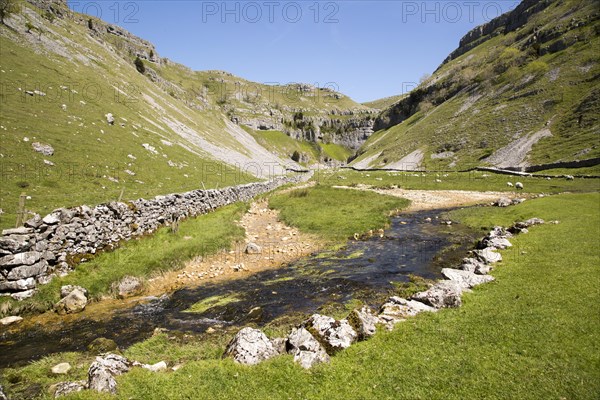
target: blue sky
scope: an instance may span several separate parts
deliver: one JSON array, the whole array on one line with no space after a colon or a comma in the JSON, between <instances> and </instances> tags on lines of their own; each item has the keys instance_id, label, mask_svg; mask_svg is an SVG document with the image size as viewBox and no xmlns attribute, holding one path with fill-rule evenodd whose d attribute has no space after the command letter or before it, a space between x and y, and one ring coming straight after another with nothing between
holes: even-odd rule
<instances>
[{"instance_id":1,"label":"blue sky","mask_svg":"<svg viewBox=\"0 0 600 400\"><path fill-rule=\"evenodd\" d=\"M424 74L433 72L450 52L456 48L461 37L471 29L515 7L519 1L508 0L486 1L221 1L83 1L68 1L72 9L100 17L107 22L114 23L155 44L158 54L197 70L219 69L261 83L284 83L299 82L330 86L360 102L367 101L402 93L410 89Z\"/></svg>"}]
</instances>

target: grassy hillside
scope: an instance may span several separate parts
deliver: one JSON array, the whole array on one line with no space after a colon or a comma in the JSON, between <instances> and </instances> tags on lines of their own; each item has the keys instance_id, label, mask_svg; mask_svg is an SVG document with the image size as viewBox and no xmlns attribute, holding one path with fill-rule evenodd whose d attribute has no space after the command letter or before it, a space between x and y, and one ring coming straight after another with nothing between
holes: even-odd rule
<instances>
[{"instance_id":1,"label":"grassy hillside","mask_svg":"<svg viewBox=\"0 0 600 400\"><path fill-rule=\"evenodd\" d=\"M296 140L287 135L283 132L275 130L254 130L244 126L243 129L250 133L259 144L275 154L283 158L291 158L296 152L303 157L298 163L308 166L312 165L322 160L334 160L344 162L349 158L352 153L351 150L341 145L333 143L313 142L305 140Z\"/></svg>"},{"instance_id":2,"label":"grassy hillside","mask_svg":"<svg viewBox=\"0 0 600 400\"><path fill-rule=\"evenodd\" d=\"M379 99L373 101L367 102L362 103L363 105L374 109L383 110L391 106L406 96L404 95L394 95L396 96L391 96Z\"/></svg>"},{"instance_id":3,"label":"grassy hillside","mask_svg":"<svg viewBox=\"0 0 600 400\"><path fill-rule=\"evenodd\" d=\"M580 1L554 1L542 11L532 14L524 27L508 32L502 27L475 42L477 46L444 64L426 81L401 101L384 111L374 125L380 128L362 147L356 162L366 159L371 166L391 165L418 150L424 154L420 164L427 168L463 168L475 165L497 165L501 166L535 164L600 157L599 137L600 133L600 65L597 54L600 43L600 12L592 0Z\"/></svg>"},{"instance_id":4,"label":"grassy hillside","mask_svg":"<svg viewBox=\"0 0 600 400\"><path fill-rule=\"evenodd\" d=\"M145 42L110 33L95 20L91 30L87 17L75 13L70 17L60 17L45 13L26 2L21 2L19 11L6 19L6 25L0 25L0 82L2 86L0 116L0 163L2 171L2 190L0 194L0 227L5 228L14 225L19 194L27 194L26 209L32 212L45 213L57 207L99 203L120 198L131 199L207 187L220 187L248 182L258 178L245 173L246 163L275 162L283 166L292 161L281 159L264 149L248 134L234 125L218 110L194 108L192 104L173 96L172 85L153 81L147 75L155 63L145 60L146 75L139 73L134 65L135 46ZM32 145L37 142L49 145L55 150L51 156L35 152ZM115 123L109 124L106 116L111 113Z\"/></svg>"}]
</instances>

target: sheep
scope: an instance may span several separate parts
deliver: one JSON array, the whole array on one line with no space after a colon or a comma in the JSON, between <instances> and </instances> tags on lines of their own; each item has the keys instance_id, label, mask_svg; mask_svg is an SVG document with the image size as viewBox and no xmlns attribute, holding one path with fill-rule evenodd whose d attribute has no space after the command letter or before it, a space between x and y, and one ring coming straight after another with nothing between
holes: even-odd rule
<instances>
[{"instance_id":1,"label":"sheep","mask_svg":"<svg viewBox=\"0 0 600 400\"><path fill-rule=\"evenodd\" d=\"M507 182L507 186L509 187L513 187L513 184L511 182Z\"/></svg>"},{"instance_id":2,"label":"sheep","mask_svg":"<svg viewBox=\"0 0 600 400\"><path fill-rule=\"evenodd\" d=\"M523 188L523 184L520 182L516 182L515 184L515 188L519 190L519 189L522 190Z\"/></svg>"},{"instance_id":3,"label":"sheep","mask_svg":"<svg viewBox=\"0 0 600 400\"><path fill-rule=\"evenodd\" d=\"M568 180L574 180L574 176L570 175L565 175L565 179Z\"/></svg>"}]
</instances>

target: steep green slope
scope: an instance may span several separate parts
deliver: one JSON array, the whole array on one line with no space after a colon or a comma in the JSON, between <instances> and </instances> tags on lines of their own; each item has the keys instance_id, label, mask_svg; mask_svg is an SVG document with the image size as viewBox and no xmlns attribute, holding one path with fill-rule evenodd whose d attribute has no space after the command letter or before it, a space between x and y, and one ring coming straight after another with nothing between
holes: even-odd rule
<instances>
[{"instance_id":1,"label":"steep green slope","mask_svg":"<svg viewBox=\"0 0 600 400\"><path fill-rule=\"evenodd\" d=\"M2 171L2 190L0 196L0 207L4 210L0 224L4 228L15 223L15 211L20 193L24 192L31 197L26 203L26 210L43 213L57 207L116 200L122 195L124 199L150 196L198 188L203 184L208 187L231 185L256 179L235 166L236 157L224 157L200 146L206 142L231 149L231 153L249 153L235 136L222 134L226 122L216 113L193 113L180 102L171 98L136 71L132 64L118 56L110 44L87 34L87 28L68 18L42 17L38 9L23 2L20 12L7 19L7 26L0 26L0 75L2 86L0 117L0 148ZM52 156L34 152L33 143L49 144L54 150ZM169 119L165 118L156 108L168 109ZM113 114L114 124L109 124L107 115ZM184 124L189 130L187 138L182 132Z\"/></svg>"},{"instance_id":2,"label":"steep green slope","mask_svg":"<svg viewBox=\"0 0 600 400\"><path fill-rule=\"evenodd\" d=\"M342 143L342 150L331 144L338 154L349 154L346 132L355 141L353 115L373 111L332 90L301 85L272 86L253 83L220 71L196 72L160 57L152 44L131 34L117 26L69 10L64 0L19 0L16 12L8 16L0 27L0 160L2 183L0 198L0 227L14 226L20 193L27 195L25 210L44 214L58 207L151 196L194 189L238 184L284 172L286 167L300 167L290 159L293 152L273 151L260 145L254 135L241 128L247 125L258 130L268 128L264 124L274 124L287 132L289 141L297 144L309 163L329 159L327 152L309 150L320 147L301 142ZM34 142L51 146L53 155L45 155L33 150ZM142 68L134 66L136 58L140 59ZM109 123L108 113L113 116L115 122Z\"/></svg>"},{"instance_id":3,"label":"steep green slope","mask_svg":"<svg viewBox=\"0 0 600 400\"><path fill-rule=\"evenodd\" d=\"M600 23L598 6L592 1L551 1L542 3L526 0L513 12L474 30L463 38L461 45L429 79L403 99L380 114L375 123L376 132L361 148L354 165L365 166L390 167L463 168L478 165L509 167L600 157L600 65L598 58Z\"/></svg>"},{"instance_id":4,"label":"steep green slope","mask_svg":"<svg viewBox=\"0 0 600 400\"><path fill-rule=\"evenodd\" d=\"M383 110L391 106L399 101L406 96L404 95L394 95L396 96L392 96L379 99L373 101L367 102L362 103L363 105L374 109Z\"/></svg>"}]
</instances>

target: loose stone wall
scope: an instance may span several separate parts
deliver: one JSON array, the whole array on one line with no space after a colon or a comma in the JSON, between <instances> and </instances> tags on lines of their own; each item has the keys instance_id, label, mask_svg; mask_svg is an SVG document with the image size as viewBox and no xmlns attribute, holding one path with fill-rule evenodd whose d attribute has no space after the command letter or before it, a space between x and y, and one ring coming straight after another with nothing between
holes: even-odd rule
<instances>
[{"instance_id":1,"label":"loose stone wall","mask_svg":"<svg viewBox=\"0 0 600 400\"><path fill-rule=\"evenodd\" d=\"M158 196L150 200L140 199L126 203L120 202L112 202L91 207L85 205L68 209L60 208L43 217L36 215L25 223L23 227L4 230L0 239L0 296L10 296L18 300L32 296L38 284L46 284L54 276L68 273L76 261L100 250L114 248L122 241L138 236L154 232L157 228L188 217L204 214L214 209L240 201L246 201L258 195L272 190L284 184L303 180L307 176L298 175L291 177L280 177L267 182L253 183L211 190L195 190L190 192Z\"/></svg>"}]
</instances>

